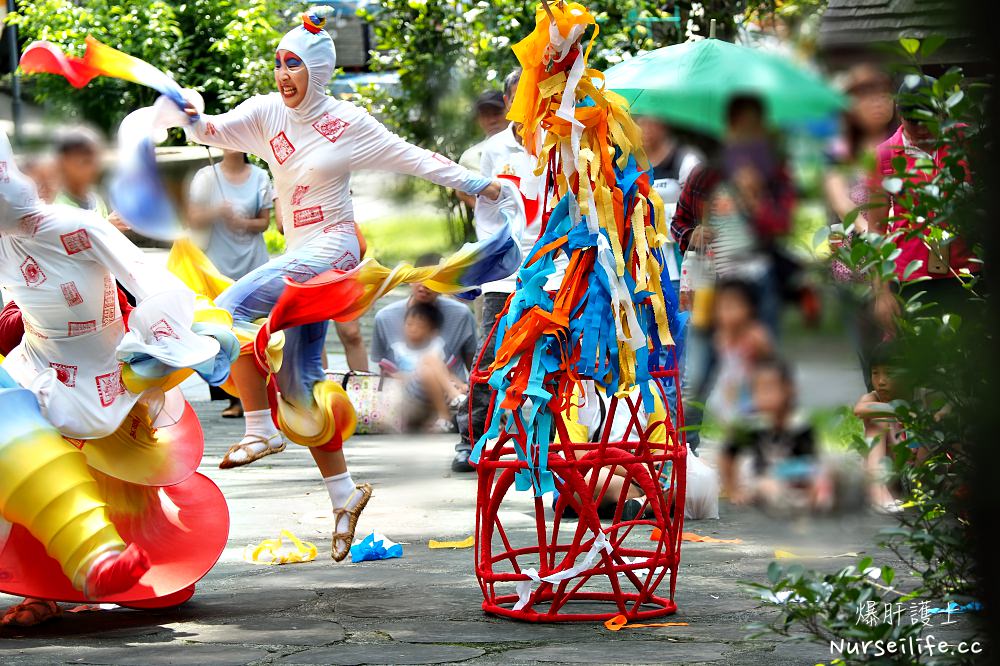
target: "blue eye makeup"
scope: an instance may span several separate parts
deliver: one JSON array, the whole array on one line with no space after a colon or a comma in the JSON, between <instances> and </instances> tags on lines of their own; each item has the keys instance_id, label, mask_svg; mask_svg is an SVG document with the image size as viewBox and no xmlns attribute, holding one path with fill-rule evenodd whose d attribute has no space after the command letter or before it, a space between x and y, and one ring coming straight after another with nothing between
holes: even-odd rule
<instances>
[{"instance_id":1,"label":"blue eye makeup","mask_svg":"<svg viewBox=\"0 0 1000 666\"><path fill-rule=\"evenodd\" d=\"M294 56L290 56L285 58L285 63L286 67L290 68L294 68L301 67L303 64L302 60Z\"/></svg>"}]
</instances>

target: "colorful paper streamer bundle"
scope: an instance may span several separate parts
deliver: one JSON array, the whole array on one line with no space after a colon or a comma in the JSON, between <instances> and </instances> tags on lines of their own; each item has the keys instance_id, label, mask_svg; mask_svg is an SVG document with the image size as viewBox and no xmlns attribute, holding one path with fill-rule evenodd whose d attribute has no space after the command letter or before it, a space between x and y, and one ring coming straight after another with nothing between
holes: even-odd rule
<instances>
[{"instance_id":1,"label":"colorful paper streamer bundle","mask_svg":"<svg viewBox=\"0 0 1000 666\"><path fill-rule=\"evenodd\" d=\"M579 43L589 26L597 32L595 17L577 2L550 7L554 23L542 9L537 12L535 31L513 48L524 70L508 118L521 125L524 144L538 159L536 175L546 177L545 200L557 201L544 225L543 231L518 272L517 287L499 324L489 384L498 394L489 428L476 444L470 460L478 463L486 443L499 438L503 413L512 414L530 400L531 408L524 421L526 449L517 453L526 466L515 477L518 490L533 489L536 496L555 490L547 462L554 413L564 413L581 379L595 379L606 395L625 396L638 386L647 412L655 411L650 371L658 369L662 346L673 345L672 330L677 330L676 304L661 270L668 234L662 202L651 186L650 165L641 147L641 134L621 97L603 88L603 75L586 64L592 42L585 48ZM553 296L544 288L560 254L569 262L560 286Z\"/></svg>"}]
</instances>

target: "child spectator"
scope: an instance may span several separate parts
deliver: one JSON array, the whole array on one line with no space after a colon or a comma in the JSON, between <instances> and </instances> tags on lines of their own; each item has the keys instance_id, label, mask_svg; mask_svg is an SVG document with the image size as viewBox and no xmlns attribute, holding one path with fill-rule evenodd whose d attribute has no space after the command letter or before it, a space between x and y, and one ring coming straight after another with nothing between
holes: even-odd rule
<instances>
[{"instance_id":1,"label":"child spectator","mask_svg":"<svg viewBox=\"0 0 1000 666\"><path fill-rule=\"evenodd\" d=\"M869 498L872 505L878 512L893 513L900 511L900 503L894 498L887 485L884 464L887 458L891 459L895 446L905 439L905 434L897 421L892 415L892 401L903 397L888 351L884 345L876 348L871 357L871 384L873 390L863 395L855 405L854 414L863 420L865 437L872 441L872 447L867 459L867 468L869 476Z\"/></svg>"},{"instance_id":2,"label":"child spectator","mask_svg":"<svg viewBox=\"0 0 1000 666\"><path fill-rule=\"evenodd\" d=\"M757 294L749 283L732 279L721 281L716 288L713 319L714 329L713 343L718 361L716 389L708 401L708 408L714 419L725 425L734 424L752 411L751 388L751 372L756 362L772 354L772 341L767 329L759 320L757 310Z\"/></svg>"},{"instance_id":3,"label":"child spectator","mask_svg":"<svg viewBox=\"0 0 1000 666\"><path fill-rule=\"evenodd\" d=\"M449 360L445 353L445 343L440 334L444 318L437 306L432 303L415 302L409 306L405 314L402 338L389 346L387 356L380 363L386 374L406 380L409 407L408 420L412 423L425 421L428 407L432 408L436 418L431 430L442 433L450 433L456 430L452 414L465 404L467 397L467 387L453 375L449 367Z\"/></svg>"},{"instance_id":4,"label":"child spectator","mask_svg":"<svg viewBox=\"0 0 1000 666\"><path fill-rule=\"evenodd\" d=\"M121 231L128 232L129 228L123 219L116 213L110 212L106 204L96 189L103 169L101 155L104 144L96 133L84 127L72 127L59 134L55 141L56 167L61 185L61 189L55 197L54 202L96 212Z\"/></svg>"},{"instance_id":5,"label":"child spectator","mask_svg":"<svg viewBox=\"0 0 1000 666\"><path fill-rule=\"evenodd\" d=\"M816 460L815 436L812 427L796 414L796 388L789 365L774 358L759 361L752 370L752 398L755 415L753 421L733 432L720 460L720 467L724 489L733 504L757 503L772 507L795 504L797 498L805 497L807 505L813 508L827 508L832 498L829 486ZM739 460L744 453L750 456L752 474L741 484Z\"/></svg>"}]
</instances>

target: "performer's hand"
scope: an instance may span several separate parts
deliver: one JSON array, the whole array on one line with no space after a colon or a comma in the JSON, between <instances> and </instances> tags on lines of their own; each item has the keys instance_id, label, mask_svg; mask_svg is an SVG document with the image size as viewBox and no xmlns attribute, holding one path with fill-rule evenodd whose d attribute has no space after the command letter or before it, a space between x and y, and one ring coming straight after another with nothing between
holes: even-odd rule
<instances>
[{"instance_id":1,"label":"performer's hand","mask_svg":"<svg viewBox=\"0 0 1000 666\"><path fill-rule=\"evenodd\" d=\"M184 108L184 113L188 116L192 118L197 117L199 113L196 107L188 100Z\"/></svg>"},{"instance_id":2,"label":"performer's hand","mask_svg":"<svg viewBox=\"0 0 1000 666\"><path fill-rule=\"evenodd\" d=\"M129 226L121 216L116 212L111 212L107 219L110 224L120 231L125 232L130 230Z\"/></svg>"},{"instance_id":3,"label":"performer's hand","mask_svg":"<svg viewBox=\"0 0 1000 666\"><path fill-rule=\"evenodd\" d=\"M478 196L487 198L492 201L496 201L500 197L501 191L501 182L495 180L480 192Z\"/></svg>"}]
</instances>

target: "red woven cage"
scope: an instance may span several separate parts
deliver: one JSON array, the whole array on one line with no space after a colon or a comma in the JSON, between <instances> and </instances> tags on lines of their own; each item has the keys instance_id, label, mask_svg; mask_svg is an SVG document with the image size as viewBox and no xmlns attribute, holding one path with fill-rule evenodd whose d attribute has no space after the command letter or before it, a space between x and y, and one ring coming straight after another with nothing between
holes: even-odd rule
<instances>
[{"instance_id":1,"label":"red woven cage","mask_svg":"<svg viewBox=\"0 0 1000 666\"><path fill-rule=\"evenodd\" d=\"M514 474L529 465L517 459L514 445L526 450L519 409L508 414L499 438L485 447L477 467L478 481L475 567L484 596L483 609L489 613L532 622L603 621L622 614L631 621L672 614L677 610L674 601L684 508L686 446L678 426L670 421L642 423L641 397L611 398L599 437L593 442L570 442L564 413L554 413L555 440L550 447L547 465L554 476L558 499L514 490ZM678 424L683 422L676 362L670 370L653 372L662 405L668 405L664 386L675 387ZM646 499L639 516L631 520L622 519L630 485L640 488ZM610 492L610 475L598 471L616 468L625 476L620 493ZM619 441L608 441L615 415L628 422ZM488 372L478 366L470 378L473 385L487 386ZM512 520L522 525L533 516L534 531L509 529ZM657 594L664 580L669 579L669 592ZM660 476L670 480L666 491L661 491ZM603 497L604 507L599 518L597 497ZM497 395L492 392L490 415Z\"/></svg>"}]
</instances>

